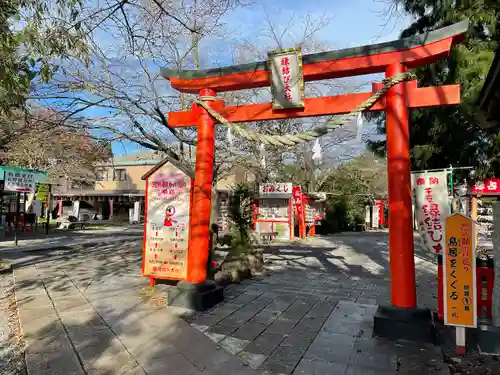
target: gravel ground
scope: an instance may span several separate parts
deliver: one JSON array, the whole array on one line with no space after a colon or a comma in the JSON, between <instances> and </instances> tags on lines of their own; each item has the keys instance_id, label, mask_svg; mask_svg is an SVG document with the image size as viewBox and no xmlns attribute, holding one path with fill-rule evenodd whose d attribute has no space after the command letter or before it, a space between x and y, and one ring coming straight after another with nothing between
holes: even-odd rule
<instances>
[{"instance_id":1,"label":"gravel ground","mask_svg":"<svg viewBox=\"0 0 500 375\"><path fill-rule=\"evenodd\" d=\"M465 356L456 356L455 351L455 331L454 327L447 327L438 323L436 327L445 363L447 363L450 370L450 375L496 375L500 374L500 356L487 356L479 354L477 343L477 336L475 330L467 330L467 335L466 339L467 345L467 352Z\"/></svg>"},{"instance_id":2,"label":"gravel ground","mask_svg":"<svg viewBox=\"0 0 500 375\"><path fill-rule=\"evenodd\" d=\"M16 302L14 294L12 274L8 273L0 275L0 375L27 375L24 358L24 342L20 327Z\"/></svg>"}]
</instances>

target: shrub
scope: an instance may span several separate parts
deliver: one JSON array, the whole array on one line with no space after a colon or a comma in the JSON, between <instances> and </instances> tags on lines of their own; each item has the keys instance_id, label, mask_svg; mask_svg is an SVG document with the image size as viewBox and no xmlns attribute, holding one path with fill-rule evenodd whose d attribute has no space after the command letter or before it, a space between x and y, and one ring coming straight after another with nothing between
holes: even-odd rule
<instances>
[{"instance_id":1,"label":"shrub","mask_svg":"<svg viewBox=\"0 0 500 375\"><path fill-rule=\"evenodd\" d=\"M233 247L249 247L250 243L250 232L253 227L253 210L252 203L254 199L254 193L246 183L238 183L232 189L228 209L229 218L230 218L234 232L232 235L232 243Z\"/></svg>"}]
</instances>

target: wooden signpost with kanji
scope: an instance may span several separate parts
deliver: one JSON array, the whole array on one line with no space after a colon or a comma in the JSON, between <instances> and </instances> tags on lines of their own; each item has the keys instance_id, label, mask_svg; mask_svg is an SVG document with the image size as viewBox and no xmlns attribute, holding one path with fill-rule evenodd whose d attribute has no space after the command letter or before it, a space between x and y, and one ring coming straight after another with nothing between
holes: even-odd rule
<instances>
[{"instance_id":1,"label":"wooden signpost with kanji","mask_svg":"<svg viewBox=\"0 0 500 375\"><path fill-rule=\"evenodd\" d=\"M471 219L459 213L456 213L446 218L445 231L445 249L443 266L444 282L444 321L446 325L456 326L456 351L457 355L464 355L466 350L465 333L465 327L477 328L476 268L474 229L475 222Z\"/></svg>"},{"instance_id":2,"label":"wooden signpost with kanji","mask_svg":"<svg viewBox=\"0 0 500 375\"><path fill-rule=\"evenodd\" d=\"M375 331L381 335L390 334L384 331L421 337L426 330L413 321L417 315L430 322L430 311L417 313L411 192L409 127L408 114L411 109L460 104L460 86L418 87L416 79L408 70L447 58L454 44L462 42L468 28L468 22L464 21L441 29L397 41L302 56L298 48L270 54L268 61L204 70L161 69L162 76L170 81L172 87L180 92L200 95L190 110L168 113L169 128L197 127L196 164L190 226L189 259L196 259L197 270L188 273L187 283L178 283L181 289L191 294L191 298L214 302L207 297L212 287L206 279L206 269L209 247L212 178L215 143L214 130L217 123L229 126L236 135L254 142L288 147L313 140L346 123L351 118L364 111L382 111L386 113L389 207L389 236L392 306L381 307L375 321ZM374 83L371 92L322 97L303 98L303 85L308 82L384 72L386 79L381 83ZM250 131L235 124L256 121L335 115L344 114L323 126L303 133L284 135L266 135ZM215 96L219 93L270 86L274 95L273 102L232 106L226 106L225 101ZM283 74L283 64L287 68Z\"/></svg>"}]
</instances>

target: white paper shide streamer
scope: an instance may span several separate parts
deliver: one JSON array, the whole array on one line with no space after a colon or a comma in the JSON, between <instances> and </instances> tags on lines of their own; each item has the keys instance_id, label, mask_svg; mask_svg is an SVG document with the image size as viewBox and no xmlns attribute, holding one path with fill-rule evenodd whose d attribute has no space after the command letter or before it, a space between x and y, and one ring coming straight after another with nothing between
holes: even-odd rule
<instances>
[{"instance_id":1,"label":"white paper shide streamer","mask_svg":"<svg viewBox=\"0 0 500 375\"><path fill-rule=\"evenodd\" d=\"M227 127L227 135L226 135L228 143L229 143L230 147L233 147L233 137L231 132L231 128L229 127Z\"/></svg>"},{"instance_id":2,"label":"white paper shide streamer","mask_svg":"<svg viewBox=\"0 0 500 375\"><path fill-rule=\"evenodd\" d=\"M360 141L362 137L363 123L364 123L362 113L359 113L357 119L357 131L356 140L359 141Z\"/></svg>"},{"instance_id":3,"label":"white paper shide streamer","mask_svg":"<svg viewBox=\"0 0 500 375\"><path fill-rule=\"evenodd\" d=\"M312 149L313 153L312 158L314 161L320 162L322 159L322 149L318 138L317 140L316 138L315 143Z\"/></svg>"},{"instance_id":4,"label":"white paper shide streamer","mask_svg":"<svg viewBox=\"0 0 500 375\"><path fill-rule=\"evenodd\" d=\"M267 167L267 163L266 159L267 153L265 149L265 146L262 142L259 148L259 152L261 157L261 167L264 169L268 168Z\"/></svg>"}]
</instances>

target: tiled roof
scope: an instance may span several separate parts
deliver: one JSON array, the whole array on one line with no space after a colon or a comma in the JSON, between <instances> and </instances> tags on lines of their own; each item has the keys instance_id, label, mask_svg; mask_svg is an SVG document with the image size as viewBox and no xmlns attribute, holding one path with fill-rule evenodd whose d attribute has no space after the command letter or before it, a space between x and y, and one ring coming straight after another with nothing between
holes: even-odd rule
<instances>
[{"instance_id":1,"label":"tiled roof","mask_svg":"<svg viewBox=\"0 0 500 375\"><path fill-rule=\"evenodd\" d=\"M127 155L122 155L114 156L110 159L108 163L101 163L96 166L116 166L139 165L155 165L161 162L166 156L163 152L151 150L146 150ZM191 151L191 154L194 158L195 152L195 147L185 148L184 154L187 156ZM178 153L180 151L176 150Z\"/></svg>"},{"instance_id":2,"label":"tiled roof","mask_svg":"<svg viewBox=\"0 0 500 375\"><path fill-rule=\"evenodd\" d=\"M147 150L136 153L127 155L114 156L106 163L100 163L99 166L110 165L154 165L161 161L164 157L163 153L151 150Z\"/></svg>"}]
</instances>

